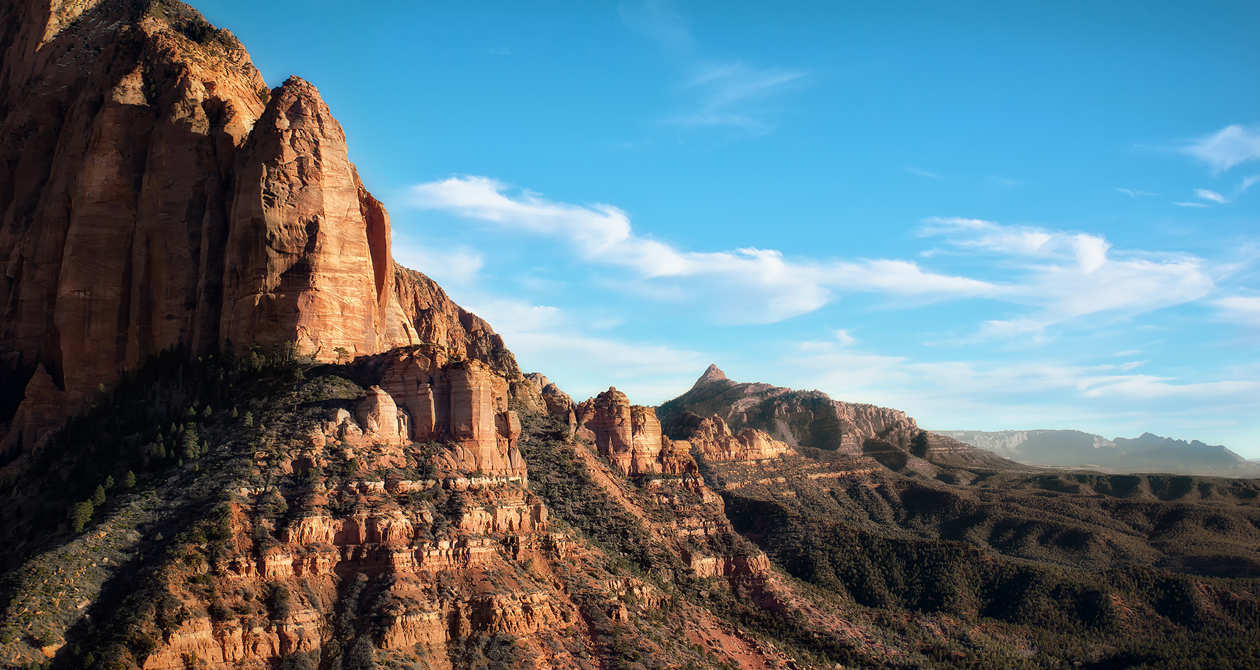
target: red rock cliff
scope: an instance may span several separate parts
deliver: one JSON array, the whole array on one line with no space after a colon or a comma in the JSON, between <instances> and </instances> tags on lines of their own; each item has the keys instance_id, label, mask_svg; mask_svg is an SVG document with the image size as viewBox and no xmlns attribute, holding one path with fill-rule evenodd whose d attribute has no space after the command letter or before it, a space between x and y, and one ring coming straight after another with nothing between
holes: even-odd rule
<instances>
[{"instance_id":1,"label":"red rock cliff","mask_svg":"<svg viewBox=\"0 0 1260 670\"><path fill-rule=\"evenodd\" d=\"M294 77L270 92L237 39L174 0L17 0L0 8L0 344L0 383L19 390L41 369L18 412L18 393L0 399L0 437L6 445L33 440L57 422L46 409L72 413L101 388L159 351L179 346L198 353L229 344L234 349L295 343L299 351L326 361L420 343L437 343L459 356L481 360L514 379L521 377L511 354L485 322L457 306L423 274L396 266L391 259L389 214L362 184L347 155L344 133L313 85Z\"/></svg>"}]
</instances>

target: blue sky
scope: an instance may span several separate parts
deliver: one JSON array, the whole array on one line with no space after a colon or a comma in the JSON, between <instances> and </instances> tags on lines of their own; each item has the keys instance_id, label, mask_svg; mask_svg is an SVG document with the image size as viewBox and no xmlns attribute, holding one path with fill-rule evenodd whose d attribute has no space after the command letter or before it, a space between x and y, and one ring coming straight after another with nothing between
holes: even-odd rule
<instances>
[{"instance_id":1,"label":"blue sky","mask_svg":"<svg viewBox=\"0 0 1260 670\"><path fill-rule=\"evenodd\" d=\"M823 390L837 398L902 407L931 429L1077 428L1111 437L1150 432L1228 445L1248 457L1260 457L1260 39L1260 5L1249 3L956 3L663 3L659 2L371 3L205 0L197 8L241 38L271 86L295 73L316 83L345 129L363 180L391 210L397 260L436 277L456 300L490 320L527 369L542 371L579 399L614 384L638 403L655 404L683 392L711 361L736 379Z\"/></svg>"}]
</instances>

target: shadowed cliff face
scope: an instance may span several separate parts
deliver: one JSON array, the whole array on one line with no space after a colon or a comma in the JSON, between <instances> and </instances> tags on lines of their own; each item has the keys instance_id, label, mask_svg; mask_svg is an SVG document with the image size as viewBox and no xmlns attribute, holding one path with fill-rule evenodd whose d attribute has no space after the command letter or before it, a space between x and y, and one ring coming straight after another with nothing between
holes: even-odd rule
<instances>
[{"instance_id":1,"label":"shadowed cliff face","mask_svg":"<svg viewBox=\"0 0 1260 670\"><path fill-rule=\"evenodd\" d=\"M363 185L348 158L344 133L313 86L295 77L271 92L233 35L209 25L193 10L173 0L84 2L20 0L1 9L0 134L0 254L0 362L7 387L27 387L0 399L0 423L11 423L5 445L29 444L116 379L159 351L180 347L198 354L221 347L243 350L291 344L321 361L378 352L394 347L433 341L519 378L512 356L486 323L456 306L422 274L395 268L391 257L389 216Z\"/></svg>"}]
</instances>

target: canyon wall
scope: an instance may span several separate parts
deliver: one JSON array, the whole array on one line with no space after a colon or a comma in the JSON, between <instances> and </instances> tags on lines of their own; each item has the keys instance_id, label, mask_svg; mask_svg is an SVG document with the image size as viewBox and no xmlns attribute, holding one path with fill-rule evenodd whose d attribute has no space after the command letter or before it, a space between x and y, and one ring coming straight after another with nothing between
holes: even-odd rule
<instances>
[{"instance_id":1,"label":"canyon wall","mask_svg":"<svg viewBox=\"0 0 1260 670\"><path fill-rule=\"evenodd\" d=\"M426 276L393 264L389 214L365 188L347 154L345 134L312 84L294 77L270 92L239 41L178 1L17 0L0 10L0 254L0 379L10 391L0 397L0 439L6 447L32 443L127 372L162 350L182 348L194 353L296 345L297 352L328 362L420 343L439 343L455 356L480 360L512 379L521 377L516 362L487 323L458 307Z\"/></svg>"}]
</instances>

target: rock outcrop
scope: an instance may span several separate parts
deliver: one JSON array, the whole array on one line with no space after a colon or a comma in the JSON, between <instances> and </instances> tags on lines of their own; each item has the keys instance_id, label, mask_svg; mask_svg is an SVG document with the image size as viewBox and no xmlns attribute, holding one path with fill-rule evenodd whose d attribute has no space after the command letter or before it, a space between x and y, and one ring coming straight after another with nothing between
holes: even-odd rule
<instances>
[{"instance_id":1,"label":"rock outcrop","mask_svg":"<svg viewBox=\"0 0 1260 670\"><path fill-rule=\"evenodd\" d=\"M524 476L524 465L516 444L522 430L516 411L507 409L512 387L506 378L478 360L449 360L444 349L433 347L411 347L364 358L356 363L357 374L368 383L378 384L382 394L398 405L397 414L404 416L409 431L404 437L413 442L444 441L455 446L452 468L473 472L501 475Z\"/></svg>"},{"instance_id":2,"label":"rock outcrop","mask_svg":"<svg viewBox=\"0 0 1260 670\"><path fill-rule=\"evenodd\" d=\"M615 388L610 389L578 405L574 411L577 427L576 435L594 443L598 451L623 473L633 475L656 474L678 474L695 473L696 465L686 448L679 448L662 434L661 425L652 407L631 405L626 395Z\"/></svg>"},{"instance_id":3,"label":"rock outcrop","mask_svg":"<svg viewBox=\"0 0 1260 670\"><path fill-rule=\"evenodd\" d=\"M717 415L703 419L695 415L687 415L695 420L695 427L691 429L686 440L678 442L700 453L706 461L753 463L772 459L791 452L791 448L786 444L771 437L763 431L752 428L745 428L738 433L733 433L723 419Z\"/></svg>"},{"instance_id":4,"label":"rock outcrop","mask_svg":"<svg viewBox=\"0 0 1260 670\"><path fill-rule=\"evenodd\" d=\"M440 344L455 358L476 359L516 380L520 370L498 335L482 320L458 307L429 278L392 262L389 215L363 185L348 157L344 133L313 85L295 77L270 92L239 41L175 0L15 0L0 10L0 254L0 379L35 384L19 416L20 393L0 396L0 426L5 447L28 444L159 351L181 348L197 354L223 347L241 350L295 345L297 352L328 362L420 343Z\"/></svg>"},{"instance_id":5,"label":"rock outcrop","mask_svg":"<svg viewBox=\"0 0 1260 670\"><path fill-rule=\"evenodd\" d=\"M395 296L389 220L382 206L366 191L348 158L345 135L313 85L294 76L273 92L267 107L237 156L223 279L223 302L220 337L223 344L278 346L295 342L298 351L322 360L361 355L420 342L414 327L405 317Z\"/></svg>"}]
</instances>

